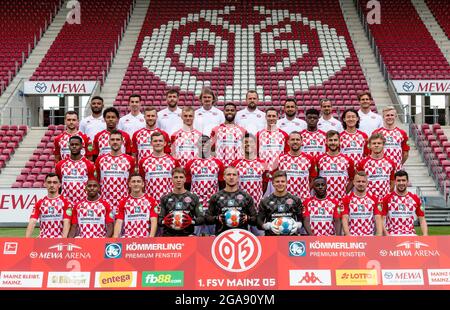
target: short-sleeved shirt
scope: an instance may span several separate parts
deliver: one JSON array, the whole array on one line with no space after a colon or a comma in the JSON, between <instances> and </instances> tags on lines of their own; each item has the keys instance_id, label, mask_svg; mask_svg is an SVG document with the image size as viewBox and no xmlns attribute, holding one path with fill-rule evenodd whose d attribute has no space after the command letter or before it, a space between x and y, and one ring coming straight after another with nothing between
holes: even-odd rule
<instances>
[{"instance_id":1,"label":"short-sleeved shirt","mask_svg":"<svg viewBox=\"0 0 450 310\"><path fill-rule=\"evenodd\" d=\"M121 200L118 207L118 212L115 218L123 221L123 227L122 229L123 233L122 237L130 238L139 237L149 237L150 233L150 219L159 217L155 211L157 203L150 195L145 194L137 198L128 195Z\"/></svg>"},{"instance_id":2,"label":"short-sleeved shirt","mask_svg":"<svg viewBox=\"0 0 450 310\"><path fill-rule=\"evenodd\" d=\"M343 127L340 121L337 120L333 117L332 116L330 120L326 120L322 117L319 118L318 125L317 124L318 129L324 131L325 133L331 130L334 130L340 133L343 131Z\"/></svg>"},{"instance_id":3,"label":"short-sleeved shirt","mask_svg":"<svg viewBox=\"0 0 450 310\"><path fill-rule=\"evenodd\" d=\"M120 118L119 121L117 128L125 132L131 137L132 137L134 133L140 129L145 128L146 124L144 116L141 112L136 116L134 116L130 113Z\"/></svg>"},{"instance_id":4,"label":"short-sleeved shirt","mask_svg":"<svg viewBox=\"0 0 450 310\"><path fill-rule=\"evenodd\" d=\"M174 133L171 137L171 143L174 152L173 155L180 163L180 165L184 167L187 163L191 159L199 157L199 142L201 138L202 133L194 129L191 131L185 131L184 129L180 129Z\"/></svg>"},{"instance_id":5,"label":"short-sleeved shirt","mask_svg":"<svg viewBox=\"0 0 450 310\"><path fill-rule=\"evenodd\" d=\"M339 207L339 202L336 200L331 198L319 199L315 197L307 198L303 203L303 214L304 218L309 217L312 235L317 236L326 236L335 235L334 220L340 218Z\"/></svg>"},{"instance_id":6,"label":"short-sleeved shirt","mask_svg":"<svg viewBox=\"0 0 450 310\"><path fill-rule=\"evenodd\" d=\"M250 133L255 136L260 131L266 128L267 126L265 115L265 113L258 109L251 112L246 108L245 108L237 112L235 120L236 124L240 126Z\"/></svg>"},{"instance_id":7,"label":"short-sleeved shirt","mask_svg":"<svg viewBox=\"0 0 450 310\"><path fill-rule=\"evenodd\" d=\"M89 137L90 141L93 142L96 134L101 131L106 129L106 124L104 118L101 116L97 118L96 118L91 115L90 115L80 121L79 130Z\"/></svg>"},{"instance_id":8,"label":"short-sleeved shirt","mask_svg":"<svg viewBox=\"0 0 450 310\"><path fill-rule=\"evenodd\" d=\"M164 131L168 133L170 137L173 133L182 128L183 124L181 117L182 112L181 108L177 107L175 111L173 112L168 109L170 108L166 108L158 112L157 127Z\"/></svg>"},{"instance_id":9,"label":"short-sleeved shirt","mask_svg":"<svg viewBox=\"0 0 450 310\"><path fill-rule=\"evenodd\" d=\"M384 197L382 201L383 209L383 216L386 216L386 229L390 235L416 235L414 227L414 213L419 217L425 217L424 208L422 207L420 198L416 195L409 192L403 196L399 195L394 191Z\"/></svg>"},{"instance_id":10,"label":"short-sleeved shirt","mask_svg":"<svg viewBox=\"0 0 450 310\"><path fill-rule=\"evenodd\" d=\"M212 143L215 148L215 156L224 163L225 166L229 166L234 160L242 159L244 158L243 143L243 139L247 130L239 126L235 125L229 125L223 124L219 126L214 128L211 133L211 137Z\"/></svg>"},{"instance_id":11,"label":"short-sleeved shirt","mask_svg":"<svg viewBox=\"0 0 450 310\"><path fill-rule=\"evenodd\" d=\"M215 107L211 107L211 109L207 110L201 107L195 111L194 126L195 129L203 134L203 135L210 136L213 128L220 125L220 124L224 123L225 119L224 115L222 111Z\"/></svg>"},{"instance_id":12,"label":"short-sleeved shirt","mask_svg":"<svg viewBox=\"0 0 450 310\"><path fill-rule=\"evenodd\" d=\"M327 195L331 198L340 199L346 195L347 184L353 180L354 174L354 166L353 162L350 158L345 155L339 153L338 155L332 156L326 153L325 154L319 155L317 159L317 169L320 176L325 178L327 183Z\"/></svg>"},{"instance_id":13,"label":"short-sleeved shirt","mask_svg":"<svg viewBox=\"0 0 450 310\"><path fill-rule=\"evenodd\" d=\"M170 149L170 138L167 133L158 128L153 129L143 128L134 133L132 140L132 153L137 155L138 161L146 157L151 155L153 151L151 144L151 135L156 132L161 132L166 142L165 153L170 154L171 150Z\"/></svg>"},{"instance_id":14,"label":"short-sleeved shirt","mask_svg":"<svg viewBox=\"0 0 450 310\"><path fill-rule=\"evenodd\" d=\"M314 157L315 157L326 152L326 133L320 130L317 130L313 132L306 130L301 131L302 141L302 152L306 153Z\"/></svg>"},{"instance_id":15,"label":"short-sleeved shirt","mask_svg":"<svg viewBox=\"0 0 450 310\"><path fill-rule=\"evenodd\" d=\"M103 130L96 135L94 139L93 146L93 152L92 150L93 155L97 155L98 156L108 154L111 152L111 148L109 144L110 134L111 133L107 130ZM131 140L129 135L125 132L118 130L122 135L122 145L121 149L122 153L131 154Z\"/></svg>"},{"instance_id":16,"label":"short-sleeved shirt","mask_svg":"<svg viewBox=\"0 0 450 310\"><path fill-rule=\"evenodd\" d=\"M277 127L282 130L288 134L289 134L294 131L300 132L306 129L307 125L305 121L298 118L294 118L293 120L289 120L285 117L277 121Z\"/></svg>"},{"instance_id":17,"label":"short-sleeved shirt","mask_svg":"<svg viewBox=\"0 0 450 310\"><path fill-rule=\"evenodd\" d=\"M383 123L382 117L378 114L371 111L368 114L364 113L360 110L359 109L358 114L360 119L359 130L360 130L367 134L368 138L372 135L373 131L381 127L382 127Z\"/></svg>"},{"instance_id":18,"label":"short-sleeved shirt","mask_svg":"<svg viewBox=\"0 0 450 310\"><path fill-rule=\"evenodd\" d=\"M40 231L39 238L61 238L63 231L63 223L64 219L71 219L72 213L72 208L68 201L60 195L54 198L50 198L46 196L38 201L35 205L32 212L30 219L34 219L39 220L40 224Z\"/></svg>"},{"instance_id":19,"label":"short-sleeved shirt","mask_svg":"<svg viewBox=\"0 0 450 310\"><path fill-rule=\"evenodd\" d=\"M265 129L257 133L257 144L258 154L259 158L264 160L268 164L269 170L273 171L277 165L278 167L278 160L281 155L289 151L288 140L288 134L285 132L279 129L272 131Z\"/></svg>"},{"instance_id":20,"label":"short-sleeved shirt","mask_svg":"<svg viewBox=\"0 0 450 310\"><path fill-rule=\"evenodd\" d=\"M353 160L356 167L361 160L365 157L369 155L368 144L368 138L366 134L358 129L355 133L350 133L346 130L341 133L340 138L340 153L344 154Z\"/></svg>"},{"instance_id":21,"label":"short-sleeved shirt","mask_svg":"<svg viewBox=\"0 0 450 310\"><path fill-rule=\"evenodd\" d=\"M55 156L59 155L63 159L69 158L70 156L69 139L74 136L78 136L82 138L82 147L81 154L86 156L90 156L92 152L91 149L92 147L90 139L83 133L79 131L73 134L70 134L66 131L54 138L54 146L55 144L54 153Z\"/></svg>"},{"instance_id":22,"label":"short-sleeved shirt","mask_svg":"<svg viewBox=\"0 0 450 310\"><path fill-rule=\"evenodd\" d=\"M402 167L402 163L403 153L410 150L408 143L408 138L407 133L403 130L397 127L393 129L389 129L382 127L372 133L381 133L385 137L386 141L384 147L384 156L390 159L394 162L396 166L395 165L396 170L400 170Z\"/></svg>"},{"instance_id":23,"label":"short-sleeved shirt","mask_svg":"<svg viewBox=\"0 0 450 310\"><path fill-rule=\"evenodd\" d=\"M79 232L78 236L82 238L102 238L106 237L106 225L114 222L114 215L111 211L111 208L107 202L100 198L94 201L90 201L86 199L73 207L72 218L72 224L77 224Z\"/></svg>"},{"instance_id":24,"label":"short-sleeved shirt","mask_svg":"<svg viewBox=\"0 0 450 310\"><path fill-rule=\"evenodd\" d=\"M342 204L343 208L342 215L348 215L349 231L351 236L369 236L374 235L375 231L375 224L374 215L381 215L381 206L378 199L370 194L366 194L362 197L358 196L353 192L346 196L342 200Z\"/></svg>"},{"instance_id":25,"label":"short-sleeved shirt","mask_svg":"<svg viewBox=\"0 0 450 310\"><path fill-rule=\"evenodd\" d=\"M61 161L56 165L55 172L59 177L61 181L61 194L74 206L86 198L86 193L85 189L87 184L88 179L94 177L95 171L95 167L93 163L84 157L80 158L82 159L76 161L69 158L65 159Z\"/></svg>"},{"instance_id":26,"label":"short-sleeved shirt","mask_svg":"<svg viewBox=\"0 0 450 310\"><path fill-rule=\"evenodd\" d=\"M316 162L314 158L308 154L302 153L298 156L293 156L288 153L280 156L279 162L278 169L286 172L287 176L287 190L288 192L301 198L302 201L310 197L310 179L314 178L318 175L316 168Z\"/></svg>"},{"instance_id":27,"label":"short-sleeved shirt","mask_svg":"<svg viewBox=\"0 0 450 310\"><path fill-rule=\"evenodd\" d=\"M361 161L358 166L356 170L359 171L363 171L366 173L368 181L367 192L375 197L380 200L386 195L390 192L390 183L394 180L395 168L395 164L389 159L385 156L379 159L375 159L370 156L368 156Z\"/></svg>"}]
</instances>

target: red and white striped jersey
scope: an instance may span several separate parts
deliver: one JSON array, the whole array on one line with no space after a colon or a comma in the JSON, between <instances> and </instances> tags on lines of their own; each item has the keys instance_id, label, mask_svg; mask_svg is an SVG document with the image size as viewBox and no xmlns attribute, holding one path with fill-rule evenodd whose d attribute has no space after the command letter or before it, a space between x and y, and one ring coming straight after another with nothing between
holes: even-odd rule
<instances>
[{"instance_id":1,"label":"red and white striped jersey","mask_svg":"<svg viewBox=\"0 0 450 310\"><path fill-rule=\"evenodd\" d=\"M331 198L340 199L346 195L346 189L348 184L353 180L354 174L354 165L352 160L345 155L339 153L338 155L332 156L326 153L325 154L319 155L317 159L317 169L319 172L319 176L326 178L327 188L327 196Z\"/></svg>"},{"instance_id":2,"label":"red and white striped jersey","mask_svg":"<svg viewBox=\"0 0 450 310\"><path fill-rule=\"evenodd\" d=\"M386 229L390 235L416 235L414 227L414 213L419 217L425 217L424 208L421 204L420 198L416 195L409 192L404 196L400 196L394 191L384 197L382 201L383 209L383 216L386 216Z\"/></svg>"},{"instance_id":3,"label":"red and white striped jersey","mask_svg":"<svg viewBox=\"0 0 450 310\"><path fill-rule=\"evenodd\" d=\"M363 197L359 197L353 192L346 196L342 200L343 210L342 215L348 215L349 217L348 224L349 222L349 231L352 236L369 236L374 235L375 231L375 224L374 215L381 215L381 206L379 203L378 199L371 195L367 194Z\"/></svg>"},{"instance_id":4,"label":"red and white striped jersey","mask_svg":"<svg viewBox=\"0 0 450 310\"><path fill-rule=\"evenodd\" d=\"M82 238L102 238L106 237L106 224L114 223L114 215L109 204L101 198L94 201L90 201L86 199L82 201L73 208L72 217L72 224L77 224L79 232L78 236Z\"/></svg>"},{"instance_id":5,"label":"red and white striped jersey","mask_svg":"<svg viewBox=\"0 0 450 310\"><path fill-rule=\"evenodd\" d=\"M365 157L369 155L368 144L368 138L366 134L358 129L355 133L350 133L345 130L340 135L340 152L346 155L353 160L356 167L360 161Z\"/></svg>"},{"instance_id":6,"label":"red and white striped jersey","mask_svg":"<svg viewBox=\"0 0 450 310\"><path fill-rule=\"evenodd\" d=\"M61 238L63 231L63 223L64 219L71 219L72 213L71 205L69 203L65 198L60 195L54 198L50 198L46 196L38 201L35 205L32 212L30 218L39 220L40 224L40 231L39 238Z\"/></svg>"},{"instance_id":7,"label":"red and white striped jersey","mask_svg":"<svg viewBox=\"0 0 450 310\"><path fill-rule=\"evenodd\" d=\"M259 158L267 162L270 171L274 170L278 165L278 160L281 155L289 151L288 140L288 134L282 130L278 129L274 131L270 131L266 129L258 132L257 135L257 140L258 154Z\"/></svg>"},{"instance_id":8,"label":"red and white striped jersey","mask_svg":"<svg viewBox=\"0 0 450 310\"><path fill-rule=\"evenodd\" d=\"M149 237L150 227L150 218L157 218L158 216L155 210L158 204L152 197L147 194L145 194L138 198L129 195L125 197L120 201L116 218L124 221L123 224L123 233L122 237L130 238L139 237Z\"/></svg>"},{"instance_id":9,"label":"red and white striped jersey","mask_svg":"<svg viewBox=\"0 0 450 310\"><path fill-rule=\"evenodd\" d=\"M171 156L166 154L161 157L155 157L153 154L143 159L139 162L139 171L140 175L144 178L145 182L145 193L147 193L152 197L159 203L161 197L166 194L173 190L172 175L172 170L177 167L179 167L179 162Z\"/></svg>"},{"instance_id":10,"label":"red and white striped jersey","mask_svg":"<svg viewBox=\"0 0 450 310\"><path fill-rule=\"evenodd\" d=\"M214 157L207 158L209 159L199 158L190 160L186 165L187 181L191 183L191 192L199 197L199 199L203 206L204 211L208 209L208 202L213 194L219 191L219 181L223 181L223 176L224 166L221 161Z\"/></svg>"},{"instance_id":11,"label":"red and white striped jersey","mask_svg":"<svg viewBox=\"0 0 450 310\"><path fill-rule=\"evenodd\" d=\"M61 194L68 200L70 204L74 206L86 198L86 191L85 189L89 178L94 177L95 171L95 167L93 163L84 157L77 161L73 160L70 157L61 161L56 165L55 172L59 177L61 181Z\"/></svg>"},{"instance_id":12,"label":"red and white striped jersey","mask_svg":"<svg viewBox=\"0 0 450 310\"><path fill-rule=\"evenodd\" d=\"M303 203L303 218L309 217L312 235L317 236L326 236L335 235L334 220L340 218L339 208L339 204L337 200L327 197L324 199L319 199L315 197L307 198Z\"/></svg>"},{"instance_id":13,"label":"red and white striped jersey","mask_svg":"<svg viewBox=\"0 0 450 310\"><path fill-rule=\"evenodd\" d=\"M111 207L115 214L116 213L118 204L123 197L128 194L128 184L129 176L135 171L135 163L134 158L126 154L115 156L108 154L98 157L95 164L97 176L101 186L101 198L107 202Z\"/></svg>"},{"instance_id":14,"label":"red and white striped jersey","mask_svg":"<svg viewBox=\"0 0 450 310\"><path fill-rule=\"evenodd\" d=\"M234 160L242 159L244 158L243 143L243 139L247 130L237 125L227 125L223 124L212 129L211 136L212 143L215 148L215 153L216 157L224 163L225 167L230 165Z\"/></svg>"},{"instance_id":15,"label":"red and white striped jersey","mask_svg":"<svg viewBox=\"0 0 450 310\"><path fill-rule=\"evenodd\" d=\"M302 140L302 146L301 151L315 157L326 152L326 133L319 129L314 132L309 131L306 129L301 132Z\"/></svg>"},{"instance_id":16,"label":"red and white striped jersey","mask_svg":"<svg viewBox=\"0 0 450 310\"><path fill-rule=\"evenodd\" d=\"M307 154L303 153L298 156L293 156L287 153L280 156L279 161L278 170L286 171L287 177L287 191L292 194L298 196L302 201L310 197L310 180L317 176L316 164L315 159L311 156Z\"/></svg>"},{"instance_id":17,"label":"red and white striped jersey","mask_svg":"<svg viewBox=\"0 0 450 310\"><path fill-rule=\"evenodd\" d=\"M236 167L239 177L239 189L245 191L252 197L255 204L255 208L258 208L261 199L263 195L263 182L268 182L268 169L267 164L264 160L260 159L249 160L245 159L240 159L242 160L237 160L232 163L231 166Z\"/></svg>"},{"instance_id":18,"label":"red and white striped jersey","mask_svg":"<svg viewBox=\"0 0 450 310\"><path fill-rule=\"evenodd\" d=\"M69 139L74 136L78 136L82 138L82 147L81 154L85 156L90 156L92 152L91 151L92 146L89 137L80 131L73 134L70 134L66 131L54 138L54 155L60 155L62 160L70 157Z\"/></svg>"},{"instance_id":19,"label":"red and white striped jersey","mask_svg":"<svg viewBox=\"0 0 450 310\"><path fill-rule=\"evenodd\" d=\"M397 127L393 129L389 129L382 127L375 130L373 134L377 133L381 133L385 137L386 141L384 147L384 155L395 163L395 170L397 171L402 169L402 163L403 153L410 150L408 143L408 138L407 133L403 130Z\"/></svg>"},{"instance_id":20,"label":"red and white striped jersey","mask_svg":"<svg viewBox=\"0 0 450 310\"><path fill-rule=\"evenodd\" d=\"M187 131L180 129L174 133L171 137L171 142L173 149L174 153L172 155L179 161L180 165L184 167L187 163L191 159L199 157L199 142L203 133L194 129L191 131Z\"/></svg>"},{"instance_id":21,"label":"red and white striped jersey","mask_svg":"<svg viewBox=\"0 0 450 310\"><path fill-rule=\"evenodd\" d=\"M151 135L155 132L160 132L162 133L167 144L164 151L168 154L170 153L170 139L167 133L158 128L151 130L147 128L142 128L134 133L132 140L132 153L137 155L137 160L139 161L144 158L151 155L153 151L151 144Z\"/></svg>"},{"instance_id":22,"label":"red and white striped jersey","mask_svg":"<svg viewBox=\"0 0 450 310\"><path fill-rule=\"evenodd\" d=\"M104 130L96 134L94 139L93 146L93 152L92 150L93 155L97 155L98 156L108 154L111 152L111 148L109 144L110 133L108 130ZM129 136L126 132L118 130L116 130L122 133L123 143L121 149L122 153L131 154L131 141Z\"/></svg>"},{"instance_id":23,"label":"red and white striped jersey","mask_svg":"<svg viewBox=\"0 0 450 310\"><path fill-rule=\"evenodd\" d=\"M389 159L385 156L379 159L375 159L370 156L368 156L361 161L358 166L356 170L365 172L368 180L367 193L374 196L380 200L386 195L390 192L390 184L393 179L394 181L395 168L395 164Z\"/></svg>"}]
</instances>

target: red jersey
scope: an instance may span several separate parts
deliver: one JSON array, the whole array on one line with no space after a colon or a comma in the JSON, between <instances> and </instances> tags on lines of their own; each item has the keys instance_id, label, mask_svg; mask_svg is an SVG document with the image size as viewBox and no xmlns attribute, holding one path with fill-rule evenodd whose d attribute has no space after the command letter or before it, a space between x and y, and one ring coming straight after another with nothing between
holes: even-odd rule
<instances>
[{"instance_id":1,"label":"red jersey","mask_svg":"<svg viewBox=\"0 0 450 310\"><path fill-rule=\"evenodd\" d=\"M278 170L286 171L287 177L287 191L292 194L298 196L302 201L310 197L310 179L317 177L316 163L314 158L308 154L302 153L298 156L293 156L288 153L280 156L279 161Z\"/></svg>"},{"instance_id":2,"label":"red jersey","mask_svg":"<svg viewBox=\"0 0 450 310\"><path fill-rule=\"evenodd\" d=\"M361 161L357 167L357 171L363 171L367 174L368 183L367 192L375 197L380 200L386 195L390 192L390 184L393 179L394 181L395 168L395 164L389 159L385 157L385 156L379 159L375 159L370 156L368 156Z\"/></svg>"},{"instance_id":3,"label":"red jersey","mask_svg":"<svg viewBox=\"0 0 450 310\"><path fill-rule=\"evenodd\" d=\"M407 133L403 130L397 127L393 129L387 129L382 127L375 130L373 134L377 133L381 133L385 137L386 141L384 148L384 153L386 157L392 160L395 164L395 171L401 170L402 164L403 152L409 151L411 149L408 145L408 138Z\"/></svg>"},{"instance_id":4,"label":"red jersey","mask_svg":"<svg viewBox=\"0 0 450 310\"><path fill-rule=\"evenodd\" d=\"M211 133L211 137L212 143L215 148L215 153L216 157L224 163L225 167L230 165L234 160L242 159L244 158L243 143L243 139L247 130L237 125L228 125L222 124L214 128Z\"/></svg>"},{"instance_id":5,"label":"red jersey","mask_svg":"<svg viewBox=\"0 0 450 310\"><path fill-rule=\"evenodd\" d=\"M349 231L352 236L373 236L375 232L375 224L374 215L381 215L381 207L377 198L367 193L364 197L359 197L353 192L346 196L342 200L343 210L342 215L347 214L349 217Z\"/></svg>"},{"instance_id":6,"label":"red jersey","mask_svg":"<svg viewBox=\"0 0 450 310\"><path fill-rule=\"evenodd\" d=\"M86 198L86 191L85 189L89 178L94 177L95 171L95 167L93 163L88 160L84 157L77 161L73 160L69 156L69 158L59 161L55 168L55 172L59 177L61 181L62 187L61 194L69 201L72 206L76 206L78 203Z\"/></svg>"},{"instance_id":7,"label":"red jersey","mask_svg":"<svg viewBox=\"0 0 450 310\"><path fill-rule=\"evenodd\" d=\"M161 132L163 135L166 142L165 153L170 154L171 150L170 149L170 139L167 133L159 128L151 129L146 128L142 128L133 134L132 141L132 148L131 152L137 154L137 159L138 161L146 157L151 155L153 151L151 144L151 135L156 132Z\"/></svg>"},{"instance_id":8,"label":"red jersey","mask_svg":"<svg viewBox=\"0 0 450 310\"><path fill-rule=\"evenodd\" d=\"M309 131L306 129L301 132L302 139L302 152L303 152L315 157L326 152L326 133L319 129L313 132Z\"/></svg>"},{"instance_id":9,"label":"red jersey","mask_svg":"<svg viewBox=\"0 0 450 310\"><path fill-rule=\"evenodd\" d=\"M344 130L340 135L340 152L348 157L353 160L356 167L361 160L365 157L369 155L368 143L368 139L367 135L363 132L358 130L354 133L350 133Z\"/></svg>"},{"instance_id":10,"label":"red jersey","mask_svg":"<svg viewBox=\"0 0 450 310\"><path fill-rule=\"evenodd\" d=\"M390 235L416 235L414 227L414 213L419 217L425 217L424 208L422 207L420 198L416 195L409 192L404 196L400 196L394 191L384 197L382 201L383 209L383 216L386 216L386 229Z\"/></svg>"},{"instance_id":11,"label":"red jersey","mask_svg":"<svg viewBox=\"0 0 450 310\"><path fill-rule=\"evenodd\" d=\"M100 198L94 201L90 201L86 199L80 202L78 205L74 206L72 214L72 224L78 224L79 233L78 236L82 238L102 238L106 237L106 225L110 223L114 223L114 215L108 203Z\"/></svg>"},{"instance_id":12,"label":"red jersey","mask_svg":"<svg viewBox=\"0 0 450 310\"><path fill-rule=\"evenodd\" d=\"M191 182L191 192L199 197L199 199L203 206L204 210L208 209L208 201L213 194L219 191L219 181L223 181L224 166L222 162L214 157L206 159L202 158L192 159L186 164L187 182Z\"/></svg>"},{"instance_id":13,"label":"red jersey","mask_svg":"<svg viewBox=\"0 0 450 310\"><path fill-rule=\"evenodd\" d=\"M40 224L40 231L39 238L61 238L63 231L63 223L64 219L71 219L72 214L72 210L70 205L68 201L60 195L54 198L50 198L46 196L38 201L34 207L30 218L39 220Z\"/></svg>"},{"instance_id":14,"label":"red jersey","mask_svg":"<svg viewBox=\"0 0 450 310\"><path fill-rule=\"evenodd\" d=\"M98 133L97 133L94 139L93 145L93 149L92 154L98 156L108 154L111 152L111 148L109 144L110 133L108 130L104 130ZM131 141L130 136L125 132L120 130L116 130L122 133L122 142L121 152L125 154L131 154Z\"/></svg>"},{"instance_id":15,"label":"red jersey","mask_svg":"<svg viewBox=\"0 0 450 310\"><path fill-rule=\"evenodd\" d=\"M174 152L174 157L179 161L180 165L184 167L187 163L191 159L199 157L199 142L201 139L202 133L196 130L188 131L181 129L174 133L171 137L171 142Z\"/></svg>"},{"instance_id":16,"label":"red jersey","mask_svg":"<svg viewBox=\"0 0 450 310\"><path fill-rule=\"evenodd\" d=\"M130 238L135 237L149 237L150 227L150 218L157 218L158 216L155 210L158 204L151 196L145 194L138 198L129 195L120 201L116 218L124 221L123 224L123 233L122 237L126 237Z\"/></svg>"},{"instance_id":17,"label":"red jersey","mask_svg":"<svg viewBox=\"0 0 450 310\"><path fill-rule=\"evenodd\" d=\"M257 140L258 154L259 158L267 162L270 171L274 170L278 165L278 160L281 155L289 151L288 140L288 134L282 130L278 129L274 131L270 131L266 129L258 132L257 135Z\"/></svg>"},{"instance_id":18,"label":"red jersey","mask_svg":"<svg viewBox=\"0 0 450 310\"><path fill-rule=\"evenodd\" d=\"M73 134L70 134L66 130L54 139L54 156L60 155L61 159L71 158L70 157L69 139L74 136L78 136L82 138L82 146L81 155L88 156L92 155L90 149L92 148L91 143L88 137L83 132L79 131Z\"/></svg>"},{"instance_id":19,"label":"red jersey","mask_svg":"<svg viewBox=\"0 0 450 310\"><path fill-rule=\"evenodd\" d=\"M239 189L247 192L253 199L256 208L258 208L263 195L263 182L268 182L268 169L267 164L264 160L260 159L250 160L244 159L240 159L242 160L237 160L232 163L231 166L236 167L239 177Z\"/></svg>"},{"instance_id":20,"label":"red jersey","mask_svg":"<svg viewBox=\"0 0 450 310\"><path fill-rule=\"evenodd\" d=\"M327 183L327 193L328 197L333 198L339 199L343 197L347 194L346 191L347 186L354 176L354 165L352 160L345 155L341 154L333 156L326 153L325 154L319 155L317 159L317 167L320 176L325 178Z\"/></svg>"},{"instance_id":21,"label":"red jersey","mask_svg":"<svg viewBox=\"0 0 450 310\"><path fill-rule=\"evenodd\" d=\"M303 204L303 217L309 217L312 235L317 236L326 236L335 235L334 219L340 219L339 208L339 204L337 200L331 198L319 199L315 197L312 197L305 200Z\"/></svg>"},{"instance_id":22,"label":"red jersey","mask_svg":"<svg viewBox=\"0 0 450 310\"><path fill-rule=\"evenodd\" d=\"M144 178L145 182L145 192L149 194L159 203L161 197L166 194L173 190L172 177L172 170L177 167L179 167L178 161L169 155L165 154L164 156L160 157L156 157L152 155L142 159L139 163L139 171L140 175Z\"/></svg>"},{"instance_id":23,"label":"red jersey","mask_svg":"<svg viewBox=\"0 0 450 310\"><path fill-rule=\"evenodd\" d=\"M124 196L128 194L128 184L129 176L135 171L135 163L134 158L126 154L115 156L108 154L98 157L95 164L97 176L101 186L101 198L107 202L115 213L119 202Z\"/></svg>"}]
</instances>

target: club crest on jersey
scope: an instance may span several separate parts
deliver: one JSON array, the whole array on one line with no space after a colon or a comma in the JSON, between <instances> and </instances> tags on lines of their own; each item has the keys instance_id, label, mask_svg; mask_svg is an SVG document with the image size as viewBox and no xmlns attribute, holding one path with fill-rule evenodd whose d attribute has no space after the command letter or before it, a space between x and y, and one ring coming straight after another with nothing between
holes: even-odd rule
<instances>
[{"instance_id":1,"label":"club crest on jersey","mask_svg":"<svg viewBox=\"0 0 450 310\"><path fill-rule=\"evenodd\" d=\"M189 197L185 197L184 200L185 203L191 203L192 201L193 200Z\"/></svg>"},{"instance_id":2,"label":"club crest on jersey","mask_svg":"<svg viewBox=\"0 0 450 310\"><path fill-rule=\"evenodd\" d=\"M183 208L183 203L181 202L176 202L176 204L175 209L178 210L182 210Z\"/></svg>"},{"instance_id":3,"label":"club crest on jersey","mask_svg":"<svg viewBox=\"0 0 450 310\"><path fill-rule=\"evenodd\" d=\"M236 197L238 201L239 200L240 201L244 199L244 196L242 194L238 194Z\"/></svg>"},{"instance_id":4,"label":"club crest on jersey","mask_svg":"<svg viewBox=\"0 0 450 310\"><path fill-rule=\"evenodd\" d=\"M286 204L291 205L294 203L293 199L289 198L286 200Z\"/></svg>"},{"instance_id":5,"label":"club crest on jersey","mask_svg":"<svg viewBox=\"0 0 450 310\"><path fill-rule=\"evenodd\" d=\"M229 201L228 199L227 206L229 207L233 207L235 204L235 200L234 199L230 199Z\"/></svg>"},{"instance_id":6,"label":"club crest on jersey","mask_svg":"<svg viewBox=\"0 0 450 310\"><path fill-rule=\"evenodd\" d=\"M281 212L285 212L286 206L284 204L280 204L279 206L278 204L277 211L281 213Z\"/></svg>"}]
</instances>

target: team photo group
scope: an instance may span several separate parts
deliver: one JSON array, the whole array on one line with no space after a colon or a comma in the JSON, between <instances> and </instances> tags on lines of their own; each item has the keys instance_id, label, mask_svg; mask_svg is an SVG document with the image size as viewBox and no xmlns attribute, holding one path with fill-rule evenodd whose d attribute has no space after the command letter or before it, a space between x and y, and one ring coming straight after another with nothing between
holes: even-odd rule
<instances>
[{"instance_id":1,"label":"team photo group","mask_svg":"<svg viewBox=\"0 0 450 310\"><path fill-rule=\"evenodd\" d=\"M154 107L145 106L138 94L129 96L129 114L121 117L115 107L104 108L102 97L92 97L90 104L91 115L80 120L75 111L65 113L65 131L54 138L56 171L45 176L47 195L35 204L25 235L31 238L38 222L41 238L75 238L182 236L213 236L233 228L247 229L257 236L294 235L331 236L335 235L364 236L415 235L415 222L417 218L422 235L428 235L423 206L418 196L408 191L408 173L401 169L408 158L408 135L396 125L397 114L394 107L386 107L378 114L372 111L372 95L368 92L358 93L359 109L345 109L338 120L333 115L333 101L326 98L320 99L320 110L302 107L292 98L286 99L282 107L266 107L262 111L257 92L251 90L246 93L245 108L238 110L236 103L226 102L219 109L216 95L212 89L204 88L199 96L200 108L178 106L179 92L173 88L166 93L166 108L159 111Z\"/></svg>"}]
</instances>

